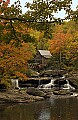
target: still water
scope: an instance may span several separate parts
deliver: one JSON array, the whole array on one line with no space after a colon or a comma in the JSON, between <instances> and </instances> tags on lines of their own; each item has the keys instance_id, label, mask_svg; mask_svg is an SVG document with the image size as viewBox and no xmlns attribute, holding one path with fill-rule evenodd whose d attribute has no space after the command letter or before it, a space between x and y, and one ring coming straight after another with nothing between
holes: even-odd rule
<instances>
[{"instance_id":1,"label":"still water","mask_svg":"<svg viewBox=\"0 0 78 120\"><path fill-rule=\"evenodd\" d=\"M25 104L14 104L10 105L4 104L0 104L0 120L78 120L78 98L51 98L44 101L41 101L33 103Z\"/></svg>"}]
</instances>

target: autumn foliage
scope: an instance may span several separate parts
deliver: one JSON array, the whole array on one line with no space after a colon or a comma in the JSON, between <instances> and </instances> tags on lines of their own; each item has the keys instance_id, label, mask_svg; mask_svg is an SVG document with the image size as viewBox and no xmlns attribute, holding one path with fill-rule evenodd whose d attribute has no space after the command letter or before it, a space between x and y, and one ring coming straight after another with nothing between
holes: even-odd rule
<instances>
[{"instance_id":1,"label":"autumn foliage","mask_svg":"<svg viewBox=\"0 0 78 120\"><path fill-rule=\"evenodd\" d=\"M27 79L26 72L28 68L27 64L29 59L30 60L32 57L32 53L30 49L30 45L27 45L29 44L23 42L20 47L14 47L16 46L12 45L12 41L11 43L6 45L7 44L1 44L0 47L0 68L3 68L3 72L1 77L2 77L3 80L5 77L5 80L10 78L14 78L14 77L16 78L17 77L21 79L25 79L25 80Z\"/></svg>"},{"instance_id":2,"label":"autumn foliage","mask_svg":"<svg viewBox=\"0 0 78 120\"><path fill-rule=\"evenodd\" d=\"M63 24L62 27L62 28L59 26L58 27L54 34L52 35L54 35L52 40L49 40L49 49L54 56L58 56L58 62L60 58L60 52L61 54L61 63L62 61L63 63L62 58L64 59L64 63L62 64L66 65L66 67L74 66L72 67L77 68L78 64L77 65L78 55L78 31L71 33L71 30L67 29L66 33L65 34L63 30L65 29L61 29L63 28ZM60 29L58 28L60 27Z\"/></svg>"},{"instance_id":3,"label":"autumn foliage","mask_svg":"<svg viewBox=\"0 0 78 120\"><path fill-rule=\"evenodd\" d=\"M55 61L59 61L63 64L62 68L67 69L77 70L78 68L78 17L77 13L78 9L76 11L72 11L71 8L71 4L72 4L71 0L67 0L63 1L62 0L58 1L50 1L52 2L45 0L46 1L41 0L33 1L33 3L26 3L26 7L31 9L24 14L22 14L22 12L21 5L19 0L10 6L7 6L7 3L3 4L0 3L0 82L4 82L5 84L8 80L8 84L11 78L17 78L25 80L27 79L27 72L29 72L29 62L34 56L38 49L46 49L50 50L53 59L54 56L54 62L52 58L51 62L50 65L51 67L53 65L51 63L53 63L55 69ZM60 9L64 9L66 11L67 15L68 16L64 19L56 18L54 16L54 11L55 13L57 12L62 10ZM65 20L69 19L68 20L70 21L63 21ZM73 19L74 21L71 20Z\"/></svg>"}]
</instances>

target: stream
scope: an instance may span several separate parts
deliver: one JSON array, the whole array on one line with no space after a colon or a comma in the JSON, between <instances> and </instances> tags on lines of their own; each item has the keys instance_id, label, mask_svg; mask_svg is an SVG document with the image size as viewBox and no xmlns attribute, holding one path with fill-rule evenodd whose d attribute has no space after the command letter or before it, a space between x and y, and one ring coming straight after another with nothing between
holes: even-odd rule
<instances>
[{"instance_id":1,"label":"stream","mask_svg":"<svg viewBox=\"0 0 78 120\"><path fill-rule=\"evenodd\" d=\"M56 98L50 97L52 98L47 99L43 101L35 102L27 104L28 103L20 104L0 104L0 120L78 120L78 98L74 97L69 98L61 97L62 98L58 97L54 97Z\"/></svg>"}]
</instances>

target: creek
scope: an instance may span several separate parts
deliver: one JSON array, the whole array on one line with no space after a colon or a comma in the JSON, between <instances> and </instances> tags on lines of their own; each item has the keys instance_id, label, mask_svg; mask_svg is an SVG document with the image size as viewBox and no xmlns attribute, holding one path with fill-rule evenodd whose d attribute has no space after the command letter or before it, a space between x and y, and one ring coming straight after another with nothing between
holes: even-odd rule
<instances>
[{"instance_id":1,"label":"creek","mask_svg":"<svg viewBox=\"0 0 78 120\"><path fill-rule=\"evenodd\" d=\"M65 97L52 97L43 101L35 102L27 104L28 103L20 104L0 104L0 120L78 120L78 98L74 97L67 98Z\"/></svg>"}]
</instances>

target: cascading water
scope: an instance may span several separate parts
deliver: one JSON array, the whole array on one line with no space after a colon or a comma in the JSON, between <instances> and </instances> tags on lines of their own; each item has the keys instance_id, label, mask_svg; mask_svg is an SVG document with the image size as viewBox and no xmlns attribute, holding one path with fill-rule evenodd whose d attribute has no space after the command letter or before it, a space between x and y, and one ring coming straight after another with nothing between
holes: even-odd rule
<instances>
[{"instance_id":1,"label":"cascading water","mask_svg":"<svg viewBox=\"0 0 78 120\"><path fill-rule=\"evenodd\" d=\"M12 84L12 88L15 88L13 89L18 88L19 90L19 86L18 79L11 79Z\"/></svg>"},{"instance_id":2,"label":"cascading water","mask_svg":"<svg viewBox=\"0 0 78 120\"><path fill-rule=\"evenodd\" d=\"M51 82L47 84L40 84L40 80L39 79L39 84L38 88L39 88L42 89L40 88L45 89L51 89L54 85L54 83L55 79L51 79Z\"/></svg>"},{"instance_id":3,"label":"cascading water","mask_svg":"<svg viewBox=\"0 0 78 120\"><path fill-rule=\"evenodd\" d=\"M63 90L64 89L65 89L72 90L70 89L74 90L76 89L72 86L70 84L68 80L66 80L67 84L64 84Z\"/></svg>"},{"instance_id":4,"label":"cascading water","mask_svg":"<svg viewBox=\"0 0 78 120\"><path fill-rule=\"evenodd\" d=\"M65 76L62 77L58 79L52 78L50 82L51 83L45 84L41 84L41 81L39 79L39 84L38 88L41 89L48 89L57 88L58 86L58 89L68 90L72 91L70 90L76 90L74 89L76 88L71 85L70 84L69 80L66 79L65 81Z\"/></svg>"}]
</instances>

